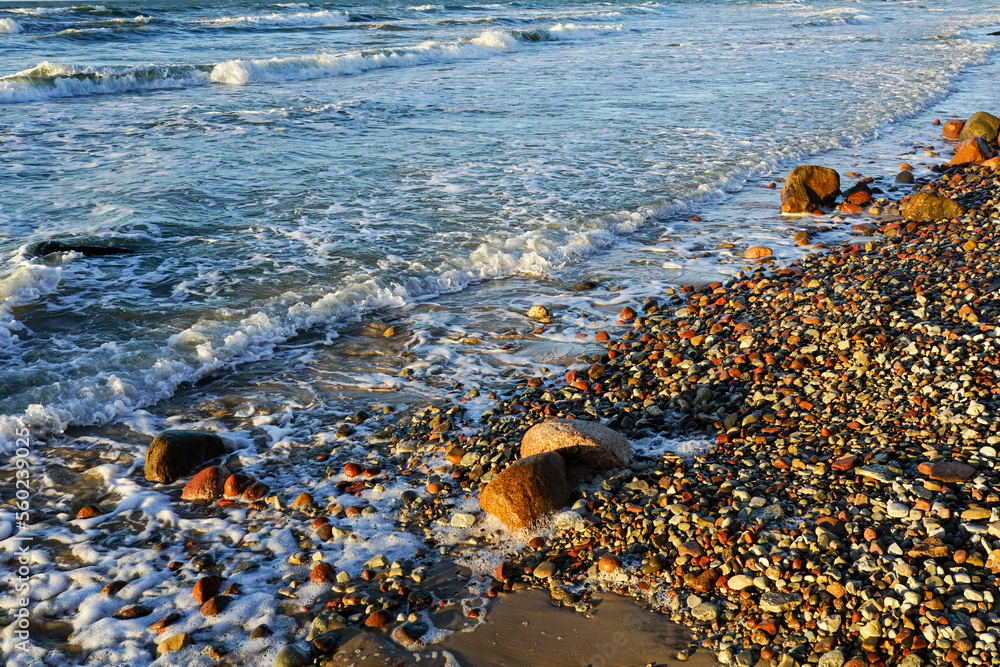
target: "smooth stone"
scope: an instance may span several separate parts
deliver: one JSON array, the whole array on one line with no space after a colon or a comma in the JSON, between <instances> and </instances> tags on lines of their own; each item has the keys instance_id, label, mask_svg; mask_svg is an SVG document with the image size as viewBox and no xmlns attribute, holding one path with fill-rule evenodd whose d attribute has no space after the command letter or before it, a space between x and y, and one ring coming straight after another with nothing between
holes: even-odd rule
<instances>
[{"instance_id":1,"label":"smooth stone","mask_svg":"<svg viewBox=\"0 0 1000 667\"><path fill-rule=\"evenodd\" d=\"M568 504L571 495L567 479L565 462L558 453L542 453L518 460L493 478L479 495L480 506L483 511L498 518L510 531L524 528L539 518Z\"/></svg>"},{"instance_id":2,"label":"smooth stone","mask_svg":"<svg viewBox=\"0 0 1000 667\"><path fill-rule=\"evenodd\" d=\"M288 644L280 650L274 661L273 667L308 667L313 662L308 652L293 644Z\"/></svg>"},{"instance_id":3,"label":"smooth stone","mask_svg":"<svg viewBox=\"0 0 1000 667\"><path fill-rule=\"evenodd\" d=\"M819 667L843 667L845 661L845 657L842 651L838 650L834 650L826 653L819 659Z\"/></svg>"},{"instance_id":4,"label":"smooth stone","mask_svg":"<svg viewBox=\"0 0 1000 667\"><path fill-rule=\"evenodd\" d=\"M708 603L701 603L692 609L691 612L692 616L697 620L702 621L709 621L716 618L718 616L719 610L715 605Z\"/></svg>"},{"instance_id":5,"label":"smooth stone","mask_svg":"<svg viewBox=\"0 0 1000 667\"><path fill-rule=\"evenodd\" d=\"M450 523L451 527L466 528L471 528L476 522L476 518L474 515L466 513L457 513L452 516Z\"/></svg>"},{"instance_id":6,"label":"smooth stone","mask_svg":"<svg viewBox=\"0 0 1000 667\"><path fill-rule=\"evenodd\" d=\"M728 579L726 585L732 590L739 591L754 585L754 579L748 576L742 574L738 574Z\"/></svg>"},{"instance_id":7,"label":"smooth stone","mask_svg":"<svg viewBox=\"0 0 1000 667\"><path fill-rule=\"evenodd\" d=\"M551 561L543 561L533 569L533 576L540 579L547 579L556 573L556 566Z\"/></svg>"},{"instance_id":8,"label":"smooth stone","mask_svg":"<svg viewBox=\"0 0 1000 667\"><path fill-rule=\"evenodd\" d=\"M561 455L571 464L580 464L597 471L604 471L624 467L630 463L632 455L631 446L626 438L616 431L597 423L574 419L557 419L537 424L530 428L522 438L520 454L522 458L546 452L555 452Z\"/></svg>"}]
</instances>

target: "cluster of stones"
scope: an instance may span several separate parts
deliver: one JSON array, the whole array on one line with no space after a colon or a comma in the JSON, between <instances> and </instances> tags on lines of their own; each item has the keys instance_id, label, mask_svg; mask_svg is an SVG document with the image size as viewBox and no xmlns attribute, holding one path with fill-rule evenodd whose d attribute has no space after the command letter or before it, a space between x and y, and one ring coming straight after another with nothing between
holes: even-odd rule
<instances>
[{"instance_id":1,"label":"cluster of stones","mask_svg":"<svg viewBox=\"0 0 1000 667\"><path fill-rule=\"evenodd\" d=\"M933 166L934 177L898 203L875 199L865 178L841 193L839 178L813 167L789 177L783 202L805 187L806 208L843 203L875 205L864 231L871 241L846 244L775 270L763 264L723 284L688 286L622 311L617 325L595 335L604 351L588 356L558 380L534 377L516 386L474 425L457 405L435 406L407 418L378 440L382 466L413 487L401 495L400 527L425 537L430 553L434 525L473 526L477 516L453 512L457 496L478 494L482 508L516 532L549 511L569 506L581 517L548 540L533 539L516 557L498 567L490 594L542 585L562 604L590 612L589 595L597 586L633 595L692 628L722 662L772 667L952 664L1000 664L1000 471L998 467L997 394L1000 390L1000 269L1000 175L987 152L996 146L996 117L976 113L966 122L945 122L944 134L975 146L984 159ZM357 579L302 556L303 579L330 584L321 612L309 612L311 655L289 646L283 664L333 654L346 626L385 628L404 646L427 629L415 614L433 599L415 588L424 578L419 553L414 562L372 563ZM375 509L365 504L319 507L304 493L288 507L266 508L297 525L303 551L343 529L334 522ZM224 443L209 438L196 448L182 433L179 454L160 460L162 445L150 446L145 474L150 481L173 482L225 453ZM715 440L714 451L689 463L673 454L651 457L628 445L640 438L694 434ZM336 488L360 498L385 475L376 464L350 462L326 472L345 477ZM195 475L215 499L250 482L212 465ZM451 474L427 464L444 456Z\"/></svg>"},{"instance_id":2,"label":"cluster of stones","mask_svg":"<svg viewBox=\"0 0 1000 667\"><path fill-rule=\"evenodd\" d=\"M496 572L498 584L520 579L541 582L559 596L620 567L630 575L619 586L694 628L724 663L775 665L1000 664L1000 595L994 593L1000 572L1000 473L997 469L996 393L1000 392L998 201L1000 178L993 164L960 162L934 166L937 177L900 202L883 205L869 231L872 242L852 243L775 270L761 266L724 284L688 287L620 314L625 331L596 334L607 350L568 372L561 383L533 377L486 415L478 433L442 442L442 450L462 446L452 476L464 490L491 484L515 461L514 446L533 424L558 418L598 421L630 438L705 432L718 442L713 452L688 464L673 455L650 461L637 452L631 465L599 475L599 490L579 490L568 500L584 519ZM406 435L420 438L425 421L414 418Z\"/></svg>"}]
</instances>

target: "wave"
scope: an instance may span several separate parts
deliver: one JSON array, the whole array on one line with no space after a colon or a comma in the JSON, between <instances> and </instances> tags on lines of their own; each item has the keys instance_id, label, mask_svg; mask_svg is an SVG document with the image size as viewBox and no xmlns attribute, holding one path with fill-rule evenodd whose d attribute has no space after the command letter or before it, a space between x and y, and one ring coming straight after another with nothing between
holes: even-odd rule
<instances>
[{"instance_id":1,"label":"wave","mask_svg":"<svg viewBox=\"0 0 1000 667\"><path fill-rule=\"evenodd\" d=\"M420 66L433 63L480 59L517 51L522 43L590 39L621 30L621 26L578 26L571 24L558 24L552 28L523 31L485 31L476 37L456 42L428 41L416 46L406 48L249 60L240 59L205 65L157 65L86 67L48 62L0 79L0 104L32 102L47 99L184 88L215 84L238 85L306 80L358 74L379 69ZM84 33L64 31L59 36L81 38Z\"/></svg>"},{"instance_id":2,"label":"wave","mask_svg":"<svg viewBox=\"0 0 1000 667\"><path fill-rule=\"evenodd\" d=\"M560 266L587 256L637 230L653 213L648 211L622 212L599 220L580 223L554 238L539 230L486 240L466 257L449 260L426 273L390 278L359 278L329 292L285 306L246 312L237 321L220 314L217 320L206 318L169 338L151 356L146 367L59 382L57 396L52 402L31 404L20 415L0 415L0 454L9 453L20 429L29 428L35 438L63 432L69 425L105 424L174 394L180 385L198 380L224 367L270 358L278 345L315 326L337 326L354 321L375 310L401 307L442 294L462 291L474 283L517 275L544 276ZM35 300L43 289L18 288L24 300ZM93 354L119 354L119 344L107 343ZM53 273L45 289L52 292L58 284L59 273Z\"/></svg>"},{"instance_id":3,"label":"wave","mask_svg":"<svg viewBox=\"0 0 1000 667\"><path fill-rule=\"evenodd\" d=\"M482 58L517 50L518 41L508 33L486 32L473 39L458 43L426 42L413 48L370 53L328 54L260 60L235 60L217 64L209 75L212 82L232 85L313 79L363 73L371 70L396 67L411 67L430 63Z\"/></svg>"},{"instance_id":4,"label":"wave","mask_svg":"<svg viewBox=\"0 0 1000 667\"><path fill-rule=\"evenodd\" d=\"M21 32L23 29L19 23L13 19L7 18L0 18L0 34L13 34Z\"/></svg>"},{"instance_id":5,"label":"wave","mask_svg":"<svg viewBox=\"0 0 1000 667\"><path fill-rule=\"evenodd\" d=\"M183 88L208 84L211 67L156 65L105 67L80 67L45 61L34 67L0 79L0 104L38 101L47 99L73 97L139 91Z\"/></svg>"},{"instance_id":6,"label":"wave","mask_svg":"<svg viewBox=\"0 0 1000 667\"><path fill-rule=\"evenodd\" d=\"M2 11L29 16L40 16L67 13L93 13L108 12L107 8L101 5L78 5L69 7L41 7L19 8L6 8Z\"/></svg>"},{"instance_id":7,"label":"wave","mask_svg":"<svg viewBox=\"0 0 1000 667\"><path fill-rule=\"evenodd\" d=\"M323 10L312 12L300 12L291 14L275 13L259 15L228 17L192 22L201 27L220 28L248 28L297 27L325 27L342 25L348 23L351 16L345 12L338 12Z\"/></svg>"}]
</instances>

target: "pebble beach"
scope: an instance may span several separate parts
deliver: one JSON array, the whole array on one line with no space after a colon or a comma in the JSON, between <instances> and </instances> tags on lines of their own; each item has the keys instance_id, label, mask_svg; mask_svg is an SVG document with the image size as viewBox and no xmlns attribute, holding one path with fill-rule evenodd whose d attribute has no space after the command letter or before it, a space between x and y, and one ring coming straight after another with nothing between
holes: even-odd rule
<instances>
[{"instance_id":1,"label":"pebble beach","mask_svg":"<svg viewBox=\"0 0 1000 667\"><path fill-rule=\"evenodd\" d=\"M284 441L284 451L261 458L252 442L206 430L171 431L155 439L185 448L181 459L155 458L156 442L130 464L109 451L86 473L111 489L148 488L128 507L85 504L87 491L52 502L59 514L37 514L57 561L32 560L35 586L54 592L33 607L28 644L18 643L16 609L6 610L4 644L8 665L57 664L76 654L87 664L128 664L156 657L155 664L380 665L529 664L491 647L541 627L531 664L733 664L742 666L995 665L1000 627L995 590L1000 566L1000 522L995 391L1000 365L995 238L1000 231L1000 174L987 162L902 168L907 195L891 200L860 174L846 174L833 213L862 233L865 240L823 247L786 266L773 261L766 248L748 249L748 268L725 282L684 286L625 307L592 337L594 353L578 357L563 374L517 378L488 396L472 395L399 414L360 412L309 441ZM521 460L556 458L560 473L545 473L540 493L564 484L559 507L514 530L502 511L484 512L483 491ZM600 424L619 438L579 467L568 451L525 456L530 428L545 424ZM595 648L571 658L557 647L582 632ZM623 628L658 639L652 646L612 635ZM112 569L97 570L101 552L122 556ZM222 423L235 416L223 408L213 416ZM546 327L547 308L530 313Z\"/></svg>"},{"instance_id":2,"label":"pebble beach","mask_svg":"<svg viewBox=\"0 0 1000 667\"><path fill-rule=\"evenodd\" d=\"M995 393L1000 379L1000 124L990 83L1000 76L1000 35L993 10L972 0L901 4L862 0L797 2L520 0L423 6L391 1L174 0L161 6L117 0L100 5L0 0L0 259L0 664L12 667L710 667L926 667L1000 664L1000 437Z\"/></svg>"}]
</instances>

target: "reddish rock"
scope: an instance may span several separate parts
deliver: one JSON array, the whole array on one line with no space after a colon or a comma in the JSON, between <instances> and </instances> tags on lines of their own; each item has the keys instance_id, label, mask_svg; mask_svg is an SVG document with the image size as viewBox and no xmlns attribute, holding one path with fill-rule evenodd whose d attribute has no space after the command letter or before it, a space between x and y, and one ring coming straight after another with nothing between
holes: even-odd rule
<instances>
[{"instance_id":1,"label":"reddish rock","mask_svg":"<svg viewBox=\"0 0 1000 667\"><path fill-rule=\"evenodd\" d=\"M948 556L949 552L949 548L939 539L934 537L930 537L916 544L906 553L912 558L943 558Z\"/></svg>"},{"instance_id":2,"label":"reddish rock","mask_svg":"<svg viewBox=\"0 0 1000 667\"><path fill-rule=\"evenodd\" d=\"M965 481L970 479L975 476L976 472L975 468L966 464L952 461L953 462L938 462L931 465L929 470L925 472L922 463L919 469L933 479L940 481L952 483Z\"/></svg>"},{"instance_id":3,"label":"reddish rock","mask_svg":"<svg viewBox=\"0 0 1000 667\"><path fill-rule=\"evenodd\" d=\"M715 586L715 583L719 577L718 573L713 569L708 569L696 577L691 582L691 588L700 593L708 593L714 590Z\"/></svg>"},{"instance_id":4,"label":"reddish rock","mask_svg":"<svg viewBox=\"0 0 1000 667\"><path fill-rule=\"evenodd\" d=\"M754 260L769 257L773 255L773 252L770 248L759 246L748 247L743 256L744 259Z\"/></svg>"},{"instance_id":5,"label":"reddish rock","mask_svg":"<svg viewBox=\"0 0 1000 667\"><path fill-rule=\"evenodd\" d=\"M239 498L249 487L253 485L255 481L251 476L241 473L234 473L225 480L223 493L226 498Z\"/></svg>"},{"instance_id":6,"label":"reddish rock","mask_svg":"<svg viewBox=\"0 0 1000 667\"><path fill-rule=\"evenodd\" d=\"M182 492L181 500L213 500L223 497L225 481L230 475L228 471L222 466L211 466L202 470L192 477Z\"/></svg>"},{"instance_id":7,"label":"reddish rock","mask_svg":"<svg viewBox=\"0 0 1000 667\"><path fill-rule=\"evenodd\" d=\"M504 561L495 569L495 576L498 581L505 582L511 579L514 574L514 567L510 562Z\"/></svg>"},{"instance_id":8,"label":"reddish rock","mask_svg":"<svg viewBox=\"0 0 1000 667\"><path fill-rule=\"evenodd\" d=\"M217 595L203 603L200 610L203 616L210 617L222 613L231 601L230 597L226 595Z\"/></svg>"},{"instance_id":9,"label":"reddish rock","mask_svg":"<svg viewBox=\"0 0 1000 667\"><path fill-rule=\"evenodd\" d=\"M859 206L863 206L871 203L872 199L870 193L866 191L860 190L849 195L846 199L846 201Z\"/></svg>"},{"instance_id":10,"label":"reddish rock","mask_svg":"<svg viewBox=\"0 0 1000 667\"><path fill-rule=\"evenodd\" d=\"M791 467L791 463L789 459L785 457L779 457L774 461L772 465L776 468L782 470L786 470Z\"/></svg>"},{"instance_id":11,"label":"reddish rock","mask_svg":"<svg viewBox=\"0 0 1000 667\"><path fill-rule=\"evenodd\" d=\"M705 549L695 541L691 541L681 544L678 548L679 555L699 558L706 554Z\"/></svg>"},{"instance_id":12,"label":"reddish rock","mask_svg":"<svg viewBox=\"0 0 1000 667\"><path fill-rule=\"evenodd\" d=\"M253 502L263 499L269 492L269 486L262 482L256 482L246 489L243 495L244 501Z\"/></svg>"},{"instance_id":13,"label":"reddish rock","mask_svg":"<svg viewBox=\"0 0 1000 667\"><path fill-rule=\"evenodd\" d=\"M837 599L843 598L847 593L846 589L843 585L838 582L832 582L828 584L826 589L828 593Z\"/></svg>"},{"instance_id":14,"label":"reddish rock","mask_svg":"<svg viewBox=\"0 0 1000 667\"><path fill-rule=\"evenodd\" d=\"M511 531L524 528L542 516L566 505L570 499L570 491L566 476L565 462L559 454L546 452L520 459L494 477L480 493L479 499L482 510L496 517Z\"/></svg>"},{"instance_id":15,"label":"reddish rock","mask_svg":"<svg viewBox=\"0 0 1000 667\"><path fill-rule=\"evenodd\" d=\"M952 140L958 140L963 128L965 124L965 120L960 120L956 119L945 122L942 128L942 135L945 139Z\"/></svg>"},{"instance_id":16,"label":"reddish rock","mask_svg":"<svg viewBox=\"0 0 1000 667\"><path fill-rule=\"evenodd\" d=\"M845 214L860 214L863 209L858 205L848 202L844 202L841 206L841 212Z\"/></svg>"},{"instance_id":17,"label":"reddish rock","mask_svg":"<svg viewBox=\"0 0 1000 667\"><path fill-rule=\"evenodd\" d=\"M860 459L854 455L848 455L835 460L831 464L832 469L843 472L850 471L856 466Z\"/></svg>"},{"instance_id":18,"label":"reddish rock","mask_svg":"<svg viewBox=\"0 0 1000 667\"><path fill-rule=\"evenodd\" d=\"M522 439L520 452L523 459L543 452L559 452L569 463L577 463L598 471L603 471L626 466L631 460L631 447L627 439L616 431L596 423L575 419L559 419L537 424L527 431Z\"/></svg>"},{"instance_id":19,"label":"reddish rock","mask_svg":"<svg viewBox=\"0 0 1000 667\"><path fill-rule=\"evenodd\" d=\"M102 515L102 513L96 505L87 505L79 510L75 518L78 519L91 519Z\"/></svg>"},{"instance_id":20,"label":"reddish rock","mask_svg":"<svg viewBox=\"0 0 1000 667\"><path fill-rule=\"evenodd\" d=\"M203 604L214 596L218 595L225 581L223 577L215 575L210 575L200 578L195 584L192 591L193 597L199 605Z\"/></svg>"},{"instance_id":21,"label":"reddish rock","mask_svg":"<svg viewBox=\"0 0 1000 667\"><path fill-rule=\"evenodd\" d=\"M310 494L306 493L301 493L293 500L290 506L293 508L298 508L307 507L313 504L313 498Z\"/></svg>"},{"instance_id":22,"label":"reddish rock","mask_svg":"<svg viewBox=\"0 0 1000 667\"><path fill-rule=\"evenodd\" d=\"M391 613L385 610L379 610L370 614L365 621L365 625L366 627L375 629L383 627L391 623L392 619Z\"/></svg>"},{"instance_id":23,"label":"reddish rock","mask_svg":"<svg viewBox=\"0 0 1000 667\"><path fill-rule=\"evenodd\" d=\"M781 212L786 213L806 213L811 212L820 207L831 206L840 190L840 176L835 170L819 166L805 165L795 167L787 177L781 192Z\"/></svg>"},{"instance_id":24,"label":"reddish rock","mask_svg":"<svg viewBox=\"0 0 1000 667\"><path fill-rule=\"evenodd\" d=\"M363 467L356 463L348 463L344 465L343 473L347 479L353 479L357 477L363 473Z\"/></svg>"},{"instance_id":25,"label":"reddish rock","mask_svg":"<svg viewBox=\"0 0 1000 667\"><path fill-rule=\"evenodd\" d=\"M621 558L611 555L600 557L598 563L598 567L601 572L608 573L612 573L616 571L621 567L622 563Z\"/></svg>"},{"instance_id":26,"label":"reddish rock","mask_svg":"<svg viewBox=\"0 0 1000 667\"><path fill-rule=\"evenodd\" d=\"M310 574L310 581L317 583L332 583L336 581L336 573L334 567L328 563L324 562L321 562L314 567Z\"/></svg>"},{"instance_id":27,"label":"reddish rock","mask_svg":"<svg viewBox=\"0 0 1000 667\"><path fill-rule=\"evenodd\" d=\"M987 142L978 137L974 137L961 142L957 145L955 154L950 162L950 166L969 165L977 165L989 159L994 157L994 152L990 147Z\"/></svg>"},{"instance_id":28,"label":"reddish rock","mask_svg":"<svg viewBox=\"0 0 1000 667\"><path fill-rule=\"evenodd\" d=\"M152 610L145 606L140 604L133 604L121 608L112 615L113 618L121 620L129 620L144 617L151 614Z\"/></svg>"},{"instance_id":29,"label":"reddish rock","mask_svg":"<svg viewBox=\"0 0 1000 667\"><path fill-rule=\"evenodd\" d=\"M626 307L620 312L619 319L626 321L630 321L637 316L636 312L630 307Z\"/></svg>"},{"instance_id":30,"label":"reddish rock","mask_svg":"<svg viewBox=\"0 0 1000 667\"><path fill-rule=\"evenodd\" d=\"M459 465L465 455L465 453L463 449L457 446L450 449L446 455L446 460L453 465Z\"/></svg>"}]
</instances>

